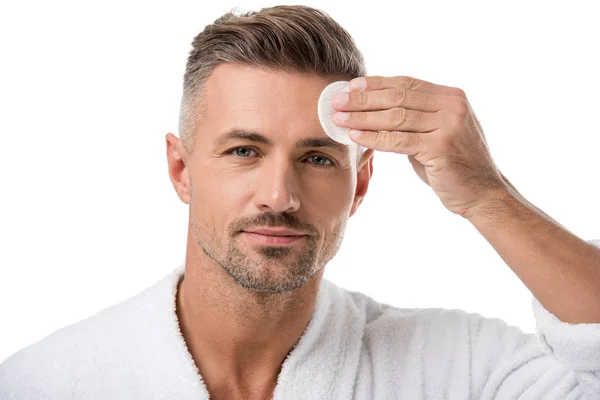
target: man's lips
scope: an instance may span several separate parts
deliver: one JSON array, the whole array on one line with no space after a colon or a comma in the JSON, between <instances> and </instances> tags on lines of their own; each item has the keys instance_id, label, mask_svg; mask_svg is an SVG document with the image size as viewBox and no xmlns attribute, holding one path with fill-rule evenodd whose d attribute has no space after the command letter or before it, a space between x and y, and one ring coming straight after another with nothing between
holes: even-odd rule
<instances>
[{"instance_id":1,"label":"man's lips","mask_svg":"<svg viewBox=\"0 0 600 400\"><path fill-rule=\"evenodd\" d=\"M242 231L252 240L259 243L267 245L289 245L305 237L305 233L286 228L253 228Z\"/></svg>"},{"instance_id":2,"label":"man's lips","mask_svg":"<svg viewBox=\"0 0 600 400\"><path fill-rule=\"evenodd\" d=\"M281 237L286 236L301 236L306 235L305 233L290 229L286 228L253 228L244 230L244 231L248 233L253 233L268 236L277 236Z\"/></svg>"}]
</instances>

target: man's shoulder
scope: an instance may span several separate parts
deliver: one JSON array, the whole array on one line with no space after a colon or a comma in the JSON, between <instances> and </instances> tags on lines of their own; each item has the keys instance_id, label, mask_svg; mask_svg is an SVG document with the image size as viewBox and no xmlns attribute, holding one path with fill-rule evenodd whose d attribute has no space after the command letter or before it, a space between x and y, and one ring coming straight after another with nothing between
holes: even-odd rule
<instances>
[{"instance_id":1,"label":"man's shoulder","mask_svg":"<svg viewBox=\"0 0 600 400\"><path fill-rule=\"evenodd\" d=\"M127 369L127 364L132 362L132 353L152 344L144 342L157 336L145 337L144 333L156 328L153 321L160 316L154 315L156 303L163 303L163 308L169 306L164 304L168 297L168 276L160 281L127 299L104 309L84 319L59 329L35 343L28 346L13 354L0 365L0 386L3 393L51 393L55 390L63 394L72 386L74 391L78 381L89 380L92 376L111 375L111 369Z\"/></svg>"},{"instance_id":2,"label":"man's shoulder","mask_svg":"<svg viewBox=\"0 0 600 400\"><path fill-rule=\"evenodd\" d=\"M405 368L409 370L417 361L433 372L441 362L450 365L454 362L466 362L473 357L477 357L479 362L491 364L499 352L526 348L543 355L536 335L524 333L519 327L510 325L500 318L486 317L478 313L461 309L443 308L403 308L380 302L363 293L346 291L346 295L357 307L364 320L361 336L361 352L376 368L375 374L386 375L391 371Z\"/></svg>"},{"instance_id":3,"label":"man's shoulder","mask_svg":"<svg viewBox=\"0 0 600 400\"><path fill-rule=\"evenodd\" d=\"M425 308L406 308L381 302L362 292L338 288L358 307L365 317L365 338L367 339L371 336L402 337L404 339L413 335L422 335L426 330L429 334L438 335L447 335L448 330L460 332L488 330L495 331L515 330L516 334L520 332L519 328L511 326L501 319L493 317L486 317L479 313L459 309L435 307Z\"/></svg>"}]
</instances>

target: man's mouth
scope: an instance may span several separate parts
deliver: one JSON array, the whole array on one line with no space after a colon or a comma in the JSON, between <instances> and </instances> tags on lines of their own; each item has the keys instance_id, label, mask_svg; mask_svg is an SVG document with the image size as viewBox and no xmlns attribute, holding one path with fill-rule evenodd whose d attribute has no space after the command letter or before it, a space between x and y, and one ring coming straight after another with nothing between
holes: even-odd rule
<instances>
[{"instance_id":1,"label":"man's mouth","mask_svg":"<svg viewBox=\"0 0 600 400\"><path fill-rule=\"evenodd\" d=\"M250 228L243 231L250 240L265 245L290 245L306 237L306 233L282 227L262 227L260 228Z\"/></svg>"}]
</instances>

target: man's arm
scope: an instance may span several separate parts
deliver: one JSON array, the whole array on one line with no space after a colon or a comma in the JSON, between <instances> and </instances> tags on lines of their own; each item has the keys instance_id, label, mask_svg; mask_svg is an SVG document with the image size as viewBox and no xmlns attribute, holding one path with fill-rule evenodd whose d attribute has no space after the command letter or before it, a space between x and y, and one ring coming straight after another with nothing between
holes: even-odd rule
<instances>
[{"instance_id":1,"label":"man's arm","mask_svg":"<svg viewBox=\"0 0 600 400\"><path fill-rule=\"evenodd\" d=\"M371 149L405 154L419 178L432 188L448 210L469 220L495 249L534 295L533 307L539 339L493 321L479 320L467 330L471 360L468 377L476 399L533 398L555 399L580 398L585 393L587 398L600 399L600 250L572 234L520 195L503 176L493 161L482 128L463 91L457 88L435 84L408 76L366 76L350 80L348 95L335 101L334 123L350 129L350 138L358 144Z\"/></svg>"},{"instance_id":2,"label":"man's arm","mask_svg":"<svg viewBox=\"0 0 600 400\"><path fill-rule=\"evenodd\" d=\"M501 257L529 289L541 304L561 321L574 324L587 323L600 323L600 249L574 235L521 196L511 183L506 180L511 189L510 191L499 191L497 196L490 198L489 202L482 204L468 219L494 248Z\"/></svg>"},{"instance_id":3,"label":"man's arm","mask_svg":"<svg viewBox=\"0 0 600 400\"><path fill-rule=\"evenodd\" d=\"M513 185L503 176L510 189L508 193L502 194L474 213L469 220L488 241L534 295L533 307L538 341L510 326L500 330L485 319L473 339L473 364L489 366L474 374L485 383L479 395L483 398L528 398L598 398L600 388L600 248L577 237L521 196Z\"/></svg>"}]
</instances>

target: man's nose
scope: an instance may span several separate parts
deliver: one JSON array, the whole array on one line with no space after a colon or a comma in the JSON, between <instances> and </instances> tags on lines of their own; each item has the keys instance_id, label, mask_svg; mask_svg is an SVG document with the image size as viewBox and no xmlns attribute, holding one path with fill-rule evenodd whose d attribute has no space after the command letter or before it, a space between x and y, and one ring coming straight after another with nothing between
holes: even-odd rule
<instances>
[{"instance_id":1,"label":"man's nose","mask_svg":"<svg viewBox=\"0 0 600 400\"><path fill-rule=\"evenodd\" d=\"M297 190L298 184L298 173L289 162L279 159L264 163L259 174L254 199L256 207L262 211L270 211L274 213L291 213L297 211L300 206L300 201L299 194Z\"/></svg>"}]
</instances>

